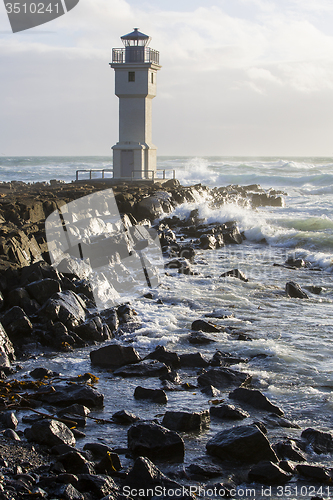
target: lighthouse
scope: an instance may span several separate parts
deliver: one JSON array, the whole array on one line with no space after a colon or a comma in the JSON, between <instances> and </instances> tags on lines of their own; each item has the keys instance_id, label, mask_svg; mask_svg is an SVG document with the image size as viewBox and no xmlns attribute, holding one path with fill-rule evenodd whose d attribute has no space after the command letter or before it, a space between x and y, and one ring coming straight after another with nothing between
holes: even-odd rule
<instances>
[{"instance_id":1,"label":"lighthouse","mask_svg":"<svg viewBox=\"0 0 333 500\"><path fill-rule=\"evenodd\" d=\"M161 67L159 63L159 52L149 47L150 37L140 32L138 28L134 28L134 31L121 37L124 48L112 48L112 61L110 65L115 71L115 93L119 100L119 142L113 146L113 177L117 179L138 180L154 179L156 171L156 148L152 142L152 100L156 95L156 80L157 72Z\"/></svg>"}]
</instances>

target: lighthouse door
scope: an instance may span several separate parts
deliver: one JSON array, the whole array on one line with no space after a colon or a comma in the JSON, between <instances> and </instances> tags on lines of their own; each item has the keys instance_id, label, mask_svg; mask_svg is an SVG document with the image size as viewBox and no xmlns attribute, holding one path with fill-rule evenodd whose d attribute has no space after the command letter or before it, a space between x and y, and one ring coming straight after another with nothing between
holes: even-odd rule
<instances>
[{"instance_id":1,"label":"lighthouse door","mask_svg":"<svg viewBox=\"0 0 333 500\"><path fill-rule=\"evenodd\" d=\"M121 153L121 177L126 177L131 178L132 176L132 172L134 169L134 151L132 150L122 150Z\"/></svg>"}]
</instances>

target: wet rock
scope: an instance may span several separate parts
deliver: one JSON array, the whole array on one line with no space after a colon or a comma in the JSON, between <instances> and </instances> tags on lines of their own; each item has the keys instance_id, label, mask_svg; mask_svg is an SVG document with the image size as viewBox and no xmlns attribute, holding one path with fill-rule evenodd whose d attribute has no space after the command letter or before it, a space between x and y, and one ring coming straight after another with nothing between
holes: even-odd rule
<instances>
[{"instance_id":1,"label":"wet rock","mask_svg":"<svg viewBox=\"0 0 333 500\"><path fill-rule=\"evenodd\" d=\"M292 474L288 473L281 468L276 464L269 461L264 461L266 462L261 462L253 466L250 470L248 474L248 478L250 482L251 481L266 484L283 484L292 478Z\"/></svg>"},{"instance_id":2,"label":"wet rock","mask_svg":"<svg viewBox=\"0 0 333 500\"><path fill-rule=\"evenodd\" d=\"M211 249L215 249L217 245L217 242L215 236L210 234L204 234L200 236L199 243L200 248L205 249L203 250Z\"/></svg>"},{"instance_id":3,"label":"wet rock","mask_svg":"<svg viewBox=\"0 0 333 500\"><path fill-rule=\"evenodd\" d=\"M200 331L196 331L198 332L191 332L189 336L189 343L196 345L203 345L208 344L214 342L216 342L216 340L211 337L207 336L207 335Z\"/></svg>"},{"instance_id":4,"label":"wet rock","mask_svg":"<svg viewBox=\"0 0 333 500\"><path fill-rule=\"evenodd\" d=\"M170 212L173 208L171 204L171 196L168 192L160 191L151 196L142 199L140 202L135 205L135 211L134 216L139 220L148 219L152 221L160 217L165 213Z\"/></svg>"},{"instance_id":5,"label":"wet rock","mask_svg":"<svg viewBox=\"0 0 333 500\"><path fill-rule=\"evenodd\" d=\"M309 298L307 294L301 288L297 283L293 282L286 282L285 292L288 297L304 299L308 299Z\"/></svg>"},{"instance_id":6,"label":"wet rock","mask_svg":"<svg viewBox=\"0 0 333 500\"><path fill-rule=\"evenodd\" d=\"M178 490L183 491L183 486L170 479L164 474L146 457L138 457L135 461L133 466L126 477L126 486L130 486L132 488L142 489L144 490L153 489L158 486L172 490Z\"/></svg>"},{"instance_id":7,"label":"wet rock","mask_svg":"<svg viewBox=\"0 0 333 500\"><path fill-rule=\"evenodd\" d=\"M207 321L198 319L200 320L198 320L193 321L191 326L191 330L196 331L200 331L208 333L220 332L221 330L220 328Z\"/></svg>"},{"instance_id":8,"label":"wet rock","mask_svg":"<svg viewBox=\"0 0 333 500\"><path fill-rule=\"evenodd\" d=\"M84 340L92 341L93 340L99 342L105 341L111 339L111 333L108 327L105 328L106 325L103 325L101 318L98 316L94 316L96 317L90 318L80 325L75 329L75 333L77 334Z\"/></svg>"},{"instance_id":9,"label":"wet rock","mask_svg":"<svg viewBox=\"0 0 333 500\"><path fill-rule=\"evenodd\" d=\"M43 305L46 301L56 293L61 291L61 289L59 281L49 278L44 279L33 282L26 285L26 289L32 298L36 300L39 304Z\"/></svg>"},{"instance_id":10,"label":"wet rock","mask_svg":"<svg viewBox=\"0 0 333 500\"><path fill-rule=\"evenodd\" d=\"M117 369L113 372L114 376L129 377L159 377L166 374L171 370L165 364L155 360L144 360L139 363L134 364L121 367Z\"/></svg>"},{"instance_id":11,"label":"wet rock","mask_svg":"<svg viewBox=\"0 0 333 500\"><path fill-rule=\"evenodd\" d=\"M61 498L65 500L85 500L85 499L84 495L77 490L72 484L61 484L63 485L58 485L54 488L52 493L58 497L59 498Z\"/></svg>"},{"instance_id":12,"label":"wet rock","mask_svg":"<svg viewBox=\"0 0 333 500\"><path fill-rule=\"evenodd\" d=\"M293 440L284 440L286 441L276 443L273 448L277 455L281 459L288 459L297 462L302 462L306 460L306 459L302 451L301 451Z\"/></svg>"},{"instance_id":13,"label":"wet rock","mask_svg":"<svg viewBox=\"0 0 333 500\"><path fill-rule=\"evenodd\" d=\"M83 385L76 384L65 388L56 388L55 392L52 392L48 394L39 394L35 395L40 400L47 403L55 405L64 406L68 406L72 404L81 404L90 408L100 407L103 406L103 395L92 387L87 386Z\"/></svg>"},{"instance_id":14,"label":"wet rock","mask_svg":"<svg viewBox=\"0 0 333 500\"><path fill-rule=\"evenodd\" d=\"M105 324L107 324L111 332L112 333L116 332L119 326L119 319L117 314L115 310L111 308L111 309L104 310L101 314L102 317Z\"/></svg>"},{"instance_id":15,"label":"wet rock","mask_svg":"<svg viewBox=\"0 0 333 500\"><path fill-rule=\"evenodd\" d=\"M70 290L64 290L66 291L55 293L44 305L41 310L41 313L45 315L53 321L59 321L65 324L67 328L72 329L85 321L87 312L85 304L81 298L74 292Z\"/></svg>"},{"instance_id":16,"label":"wet rock","mask_svg":"<svg viewBox=\"0 0 333 500\"><path fill-rule=\"evenodd\" d=\"M57 412L58 416L67 415L76 415L80 416L85 417L90 414L90 409L87 407L81 404L74 404L72 405L67 407Z\"/></svg>"},{"instance_id":17,"label":"wet rock","mask_svg":"<svg viewBox=\"0 0 333 500\"><path fill-rule=\"evenodd\" d=\"M8 428L14 430L17 428L18 422L18 421L15 414L13 412L9 411L5 411L5 412L0 413L0 421L2 425L4 428Z\"/></svg>"},{"instance_id":18,"label":"wet rock","mask_svg":"<svg viewBox=\"0 0 333 500\"><path fill-rule=\"evenodd\" d=\"M91 493L99 498L101 498L112 493L117 494L118 488L116 484L111 477L103 475L96 475L80 474L77 488L80 492Z\"/></svg>"},{"instance_id":19,"label":"wet rock","mask_svg":"<svg viewBox=\"0 0 333 500\"><path fill-rule=\"evenodd\" d=\"M209 427L210 421L209 410L205 410L201 412L170 411L167 411L164 416L162 421L162 425L167 428L171 430L179 431L183 432L200 431Z\"/></svg>"},{"instance_id":20,"label":"wet rock","mask_svg":"<svg viewBox=\"0 0 333 500\"><path fill-rule=\"evenodd\" d=\"M183 258L178 258L180 259L174 259L165 264L165 268L168 269L177 269L179 274L192 275L193 273L190 263L187 259Z\"/></svg>"},{"instance_id":21,"label":"wet rock","mask_svg":"<svg viewBox=\"0 0 333 500\"><path fill-rule=\"evenodd\" d=\"M252 196L251 203L253 207L266 206L284 207L284 201L282 197L274 194L270 195L269 193L253 193Z\"/></svg>"},{"instance_id":22,"label":"wet rock","mask_svg":"<svg viewBox=\"0 0 333 500\"><path fill-rule=\"evenodd\" d=\"M246 412L232 405L227 404L223 404L221 405L215 406L211 406L209 411L210 411L211 416L216 417L221 419L240 420L244 419L250 416L249 413Z\"/></svg>"},{"instance_id":23,"label":"wet rock","mask_svg":"<svg viewBox=\"0 0 333 500\"><path fill-rule=\"evenodd\" d=\"M86 459L82 454L77 451L71 451L57 457L58 461L64 466L67 473L74 474L93 474L95 473L93 465L89 462Z\"/></svg>"},{"instance_id":24,"label":"wet rock","mask_svg":"<svg viewBox=\"0 0 333 500\"><path fill-rule=\"evenodd\" d=\"M271 412L278 415L283 416L283 411L278 407L269 401L267 397L258 390L242 387L237 388L229 394L229 397L236 400L241 401L255 408Z\"/></svg>"},{"instance_id":25,"label":"wet rock","mask_svg":"<svg viewBox=\"0 0 333 500\"><path fill-rule=\"evenodd\" d=\"M273 427L277 427L290 428L300 429L299 425L286 419L275 414L271 414L264 418L265 423Z\"/></svg>"},{"instance_id":26,"label":"wet rock","mask_svg":"<svg viewBox=\"0 0 333 500\"><path fill-rule=\"evenodd\" d=\"M8 306L17 306L21 307L28 316L31 316L37 313L40 308L40 304L36 300L32 299L29 294L25 289L20 287L10 291L7 296L7 302Z\"/></svg>"},{"instance_id":27,"label":"wet rock","mask_svg":"<svg viewBox=\"0 0 333 500\"><path fill-rule=\"evenodd\" d=\"M296 467L297 472L304 477L317 481L322 482L331 482L331 477L328 471L323 468L319 466L312 465L306 464L298 464Z\"/></svg>"},{"instance_id":28,"label":"wet rock","mask_svg":"<svg viewBox=\"0 0 333 500\"><path fill-rule=\"evenodd\" d=\"M101 443L86 443L83 448L84 451L88 451L92 453L94 459L99 459L99 460L103 458L108 454L106 453L113 453L113 449L108 446Z\"/></svg>"},{"instance_id":29,"label":"wet rock","mask_svg":"<svg viewBox=\"0 0 333 500\"><path fill-rule=\"evenodd\" d=\"M268 440L258 427L254 425L248 426L239 426L226 430L220 432L208 441L206 445L207 452L211 455L216 456L224 460L236 460L245 463L257 463L261 461L266 460L274 462L278 462L276 455L271 446Z\"/></svg>"},{"instance_id":30,"label":"wet rock","mask_svg":"<svg viewBox=\"0 0 333 500\"><path fill-rule=\"evenodd\" d=\"M15 360L15 356L13 344L12 343L4 329L1 323L0 324L0 366L3 367L9 367L11 363L11 362Z\"/></svg>"},{"instance_id":31,"label":"wet rock","mask_svg":"<svg viewBox=\"0 0 333 500\"><path fill-rule=\"evenodd\" d=\"M29 336L33 329L32 323L21 308L17 306L14 306L3 315L2 320L2 324L5 329L7 334L11 341L16 342L22 342L24 336Z\"/></svg>"},{"instance_id":32,"label":"wet rock","mask_svg":"<svg viewBox=\"0 0 333 500\"><path fill-rule=\"evenodd\" d=\"M323 287L314 285L310 285L310 286L303 287L311 293L317 295L318 295L323 291Z\"/></svg>"},{"instance_id":33,"label":"wet rock","mask_svg":"<svg viewBox=\"0 0 333 500\"><path fill-rule=\"evenodd\" d=\"M40 444L44 444L51 447L57 445L62 444L66 444L71 446L75 446L75 439L70 429L63 423L58 421L52 420L43 420L33 424L30 428L25 429L25 435L28 440Z\"/></svg>"},{"instance_id":34,"label":"wet rock","mask_svg":"<svg viewBox=\"0 0 333 500\"><path fill-rule=\"evenodd\" d=\"M234 370L227 368L219 367L221 368L213 368L201 374L197 379L200 386L208 386L212 385L220 389L224 389L234 385L238 386L245 383L246 384L251 382L251 376L245 373Z\"/></svg>"},{"instance_id":35,"label":"wet rock","mask_svg":"<svg viewBox=\"0 0 333 500\"><path fill-rule=\"evenodd\" d=\"M201 478L212 478L217 477L222 475L223 473L222 469L218 466L211 463L206 459L199 462L193 463L186 467L186 471L194 480L198 476Z\"/></svg>"},{"instance_id":36,"label":"wet rock","mask_svg":"<svg viewBox=\"0 0 333 500\"><path fill-rule=\"evenodd\" d=\"M139 355L136 350L132 347L128 346L123 346L116 344L111 344L106 346L90 352L91 363L100 367L113 369L115 368L133 363L138 363L141 359Z\"/></svg>"},{"instance_id":37,"label":"wet rock","mask_svg":"<svg viewBox=\"0 0 333 500\"><path fill-rule=\"evenodd\" d=\"M234 269L227 272L221 274L220 277L232 277L242 280L240 281L248 282L248 280L242 271L237 270L239 269Z\"/></svg>"},{"instance_id":38,"label":"wet rock","mask_svg":"<svg viewBox=\"0 0 333 500\"><path fill-rule=\"evenodd\" d=\"M222 352L218 350L215 353L209 362L210 366L227 366L233 364L243 363L247 363L249 361L245 358L241 358L231 355L230 353Z\"/></svg>"},{"instance_id":39,"label":"wet rock","mask_svg":"<svg viewBox=\"0 0 333 500\"><path fill-rule=\"evenodd\" d=\"M300 269L298 268L302 268L306 267L306 264L304 260L300 258L296 258L292 256L288 256L288 257L285 263L287 266L291 266Z\"/></svg>"},{"instance_id":40,"label":"wet rock","mask_svg":"<svg viewBox=\"0 0 333 500\"><path fill-rule=\"evenodd\" d=\"M2 434L6 437L15 441L21 441L20 437L18 435L14 430L9 428L2 432Z\"/></svg>"},{"instance_id":41,"label":"wet rock","mask_svg":"<svg viewBox=\"0 0 333 500\"><path fill-rule=\"evenodd\" d=\"M243 240L243 238L239 231L239 230L235 221L229 221L231 222L224 223L222 226L222 233L225 244L241 244Z\"/></svg>"},{"instance_id":42,"label":"wet rock","mask_svg":"<svg viewBox=\"0 0 333 500\"><path fill-rule=\"evenodd\" d=\"M185 449L184 442L181 437L177 433L155 423L136 423L128 431L128 447L134 455L147 457L152 459L157 458L160 460L168 460L172 458L183 460Z\"/></svg>"},{"instance_id":43,"label":"wet rock","mask_svg":"<svg viewBox=\"0 0 333 500\"><path fill-rule=\"evenodd\" d=\"M207 386L202 389L201 390L202 393L210 397L218 397L221 393L221 391L214 387L215 386L210 385L208 386Z\"/></svg>"},{"instance_id":44,"label":"wet rock","mask_svg":"<svg viewBox=\"0 0 333 500\"><path fill-rule=\"evenodd\" d=\"M139 386L135 388L134 394L134 398L137 399L146 399L150 400L155 403L163 403L161 404L167 403L168 399L166 393L161 389L150 389Z\"/></svg>"},{"instance_id":45,"label":"wet rock","mask_svg":"<svg viewBox=\"0 0 333 500\"><path fill-rule=\"evenodd\" d=\"M46 377L48 378L57 375L51 370L47 369L43 367L37 367L28 374L33 378L38 379L42 379Z\"/></svg>"},{"instance_id":46,"label":"wet rock","mask_svg":"<svg viewBox=\"0 0 333 500\"><path fill-rule=\"evenodd\" d=\"M200 352L196 352L198 353L192 353L184 354L180 355L180 365L182 368L187 367L207 367L209 363L208 362L202 355Z\"/></svg>"},{"instance_id":47,"label":"wet rock","mask_svg":"<svg viewBox=\"0 0 333 500\"><path fill-rule=\"evenodd\" d=\"M113 452L107 452L103 458L95 465L96 472L100 474L105 474L111 476L113 475L122 468L120 460L118 454Z\"/></svg>"},{"instance_id":48,"label":"wet rock","mask_svg":"<svg viewBox=\"0 0 333 500\"><path fill-rule=\"evenodd\" d=\"M145 359L153 359L161 362L170 367L172 367L176 368L180 366L180 359L177 353L169 351L166 350L164 346L157 346L154 351L148 354Z\"/></svg>"},{"instance_id":49,"label":"wet rock","mask_svg":"<svg viewBox=\"0 0 333 500\"><path fill-rule=\"evenodd\" d=\"M310 444L314 452L318 454L325 454L333 452L333 439L331 434L320 431L312 428L308 428L302 432L301 437L303 439L309 444Z\"/></svg>"},{"instance_id":50,"label":"wet rock","mask_svg":"<svg viewBox=\"0 0 333 500\"><path fill-rule=\"evenodd\" d=\"M125 410L120 410L112 415L113 420L120 424L131 424L141 419L134 414Z\"/></svg>"}]
</instances>

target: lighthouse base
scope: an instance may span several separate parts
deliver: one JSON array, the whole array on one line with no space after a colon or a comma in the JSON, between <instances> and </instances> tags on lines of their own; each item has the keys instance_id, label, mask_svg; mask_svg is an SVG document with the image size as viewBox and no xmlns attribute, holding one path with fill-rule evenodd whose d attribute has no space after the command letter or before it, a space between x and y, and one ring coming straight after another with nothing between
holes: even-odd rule
<instances>
[{"instance_id":1,"label":"lighthouse base","mask_svg":"<svg viewBox=\"0 0 333 500\"><path fill-rule=\"evenodd\" d=\"M156 173L156 147L152 145L128 142L126 143L118 143L112 147L113 151L113 178L117 179L136 180L154 180Z\"/></svg>"}]
</instances>

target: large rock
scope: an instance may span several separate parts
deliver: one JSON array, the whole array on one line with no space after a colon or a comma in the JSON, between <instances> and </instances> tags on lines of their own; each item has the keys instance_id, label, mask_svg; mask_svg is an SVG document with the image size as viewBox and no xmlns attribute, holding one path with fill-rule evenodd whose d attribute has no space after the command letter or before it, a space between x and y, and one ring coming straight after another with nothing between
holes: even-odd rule
<instances>
[{"instance_id":1,"label":"large rock","mask_svg":"<svg viewBox=\"0 0 333 500\"><path fill-rule=\"evenodd\" d=\"M221 274L220 277L232 277L242 280L240 281L248 282L248 277L247 279L243 272L238 270L239 269L234 269L229 271L228 271Z\"/></svg>"},{"instance_id":2,"label":"large rock","mask_svg":"<svg viewBox=\"0 0 333 500\"><path fill-rule=\"evenodd\" d=\"M263 460L277 462L277 457L270 444L267 438L259 428L255 425L239 426L226 430L220 432L208 441L206 445L207 452L211 455L216 456L223 460L236 460L245 463L257 463Z\"/></svg>"},{"instance_id":3,"label":"large rock","mask_svg":"<svg viewBox=\"0 0 333 500\"><path fill-rule=\"evenodd\" d=\"M197 353L191 353L181 354L180 357L180 364L182 368L185 367L207 367L210 363L204 358L200 352L195 352Z\"/></svg>"},{"instance_id":4,"label":"large rock","mask_svg":"<svg viewBox=\"0 0 333 500\"><path fill-rule=\"evenodd\" d=\"M318 454L325 454L333 452L333 438L331 434L320 431L312 428L308 428L303 431L301 435L302 439L303 439L309 444L310 444L314 452Z\"/></svg>"},{"instance_id":5,"label":"large rock","mask_svg":"<svg viewBox=\"0 0 333 500\"><path fill-rule=\"evenodd\" d=\"M251 376L245 373L234 370L227 368L219 367L221 368L214 368L207 371L200 375L197 380L200 386L209 386L211 385L219 389L224 389L228 387L234 386L238 386L245 383L250 383L251 379Z\"/></svg>"},{"instance_id":6,"label":"large rock","mask_svg":"<svg viewBox=\"0 0 333 500\"><path fill-rule=\"evenodd\" d=\"M12 343L4 329L1 323L0 324L0 366L3 367L9 367L11 362L15 360L15 356L13 344Z\"/></svg>"},{"instance_id":7,"label":"large rock","mask_svg":"<svg viewBox=\"0 0 333 500\"><path fill-rule=\"evenodd\" d=\"M74 474L94 474L95 471L93 466L80 452L76 451L71 451L57 457L57 461L59 461L65 468L67 473Z\"/></svg>"},{"instance_id":8,"label":"large rock","mask_svg":"<svg viewBox=\"0 0 333 500\"><path fill-rule=\"evenodd\" d=\"M129 486L132 488L140 489L144 490L153 489L157 486L175 491L176 490L183 491L183 486L170 479L164 474L146 457L138 457L135 461L133 466L126 477L124 489Z\"/></svg>"},{"instance_id":9,"label":"large rock","mask_svg":"<svg viewBox=\"0 0 333 500\"><path fill-rule=\"evenodd\" d=\"M35 397L42 401L53 405L66 406L73 404L80 404L88 407L89 408L99 407L103 406L103 395L94 388L89 386L83 385L75 384L65 388L61 387L55 387L55 392L47 393L35 394Z\"/></svg>"},{"instance_id":10,"label":"large rock","mask_svg":"<svg viewBox=\"0 0 333 500\"><path fill-rule=\"evenodd\" d=\"M144 456L152 459L157 458L160 460L168 460L172 458L182 460L184 456L185 448L183 439L175 432L155 423L137 423L130 427L128 431L128 446L133 455L138 456Z\"/></svg>"},{"instance_id":11,"label":"large rock","mask_svg":"<svg viewBox=\"0 0 333 500\"><path fill-rule=\"evenodd\" d=\"M138 220L148 219L152 221L164 214L170 212L173 208L171 202L171 195L164 191L158 191L152 196L147 197L142 199L135 207L135 215Z\"/></svg>"},{"instance_id":12,"label":"large rock","mask_svg":"<svg viewBox=\"0 0 333 500\"><path fill-rule=\"evenodd\" d=\"M110 344L97 350L90 352L90 357L92 364L105 368L114 369L125 365L139 362L141 359L139 355L136 350L132 347L128 346L123 346L116 344Z\"/></svg>"},{"instance_id":13,"label":"large rock","mask_svg":"<svg viewBox=\"0 0 333 500\"><path fill-rule=\"evenodd\" d=\"M304 455L302 451L301 451L293 440L284 440L286 441L276 443L273 447L276 453L280 459L287 459L298 462L303 462L306 460Z\"/></svg>"},{"instance_id":14,"label":"large rock","mask_svg":"<svg viewBox=\"0 0 333 500\"><path fill-rule=\"evenodd\" d=\"M25 429L25 435L28 440L40 444L46 445L50 447L55 446L61 444L66 444L74 447L76 441L72 432L64 423L54 420L41 420L41 421L34 423L31 428Z\"/></svg>"},{"instance_id":15,"label":"large rock","mask_svg":"<svg viewBox=\"0 0 333 500\"><path fill-rule=\"evenodd\" d=\"M208 333L220 332L221 330L220 328L211 323L204 320L198 320L192 321L191 329L194 331L200 331Z\"/></svg>"},{"instance_id":16,"label":"large rock","mask_svg":"<svg viewBox=\"0 0 333 500\"><path fill-rule=\"evenodd\" d=\"M290 297L296 298L307 299L309 298L307 294L301 288L297 283L291 281L286 283L285 291L287 296Z\"/></svg>"},{"instance_id":17,"label":"large rock","mask_svg":"<svg viewBox=\"0 0 333 500\"><path fill-rule=\"evenodd\" d=\"M99 498L103 498L107 495L115 495L111 497L116 499L119 493L118 488L116 484L111 477L105 475L81 474L78 481L77 488L80 492L87 493L92 493L95 497ZM90 494L89 497L85 495L85 498L91 498Z\"/></svg>"},{"instance_id":18,"label":"large rock","mask_svg":"<svg viewBox=\"0 0 333 500\"><path fill-rule=\"evenodd\" d=\"M241 401L255 408L271 412L278 415L283 416L283 411L278 407L272 403L270 401L267 397L258 390L243 387L239 387L229 394L229 397L236 400Z\"/></svg>"},{"instance_id":19,"label":"large rock","mask_svg":"<svg viewBox=\"0 0 333 500\"><path fill-rule=\"evenodd\" d=\"M25 336L29 336L33 329L32 323L21 308L17 306L14 306L3 315L2 320L2 324L5 329L10 340L14 342L22 342Z\"/></svg>"},{"instance_id":20,"label":"large rock","mask_svg":"<svg viewBox=\"0 0 333 500\"><path fill-rule=\"evenodd\" d=\"M56 293L62 291L60 286L59 281L52 279L48 278L33 282L27 285L26 289L33 299L35 299L38 303L42 305L51 297Z\"/></svg>"},{"instance_id":21,"label":"large rock","mask_svg":"<svg viewBox=\"0 0 333 500\"><path fill-rule=\"evenodd\" d=\"M55 295L46 302L41 311L49 318L54 321L59 321L65 324L67 328L72 329L85 321L87 312L84 301L74 292L70 290L56 293Z\"/></svg>"},{"instance_id":22,"label":"large rock","mask_svg":"<svg viewBox=\"0 0 333 500\"><path fill-rule=\"evenodd\" d=\"M325 482L330 483L332 480L331 473L330 475L330 470L326 470L322 467L308 464L298 464L296 467L297 472L304 477L308 479L311 479L315 481Z\"/></svg>"},{"instance_id":23,"label":"large rock","mask_svg":"<svg viewBox=\"0 0 333 500\"><path fill-rule=\"evenodd\" d=\"M99 342L105 341L111 339L111 333L108 326L105 324L103 324L101 318L98 316L94 316L94 317L87 319L84 323L80 325L75 329L75 333L80 336L83 340L93 341L92 340Z\"/></svg>"},{"instance_id":24,"label":"large rock","mask_svg":"<svg viewBox=\"0 0 333 500\"><path fill-rule=\"evenodd\" d=\"M283 484L291 479L292 475L286 472L276 464L269 461L265 461L257 464L252 467L248 474L249 481L267 484Z\"/></svg>"},{"instance_id":25,"label":"large rock","mask_svg":"<svg viewBox=\"0 0 333 500\"><path fill-rule=\"evenodd\" d=\"M171 371L165 364L160 362L156 360L151 360L147 359L135 364L124 366L119 368L112 373L116 376L127 377L159 377L165 375Z\"/></svg>"},{"instance_id":26,"label":"large rock","mask_svg":"<svg viewBox=\"0 0 333 500\"><path fill-rule=\"evenodd\" d=\"M210 421L209 410L205 410L201 412L172 411L167 411L163 418L162 425L167 428L172 430L186 432L197 431L201 431L209 427Z\"/></svg>"},{"instance_id":27,"label":"large rock","mask_svg":"<svg viewBox=\"0 0 333 500\"><path fill-rule=\"evenodd\" d=\"M175 352L167 351L164 346L157 346L154 351L148 354L145 359L154 359L161 362L170 367L172 367L176 368L180 366L180 362L179 355Z\"/></svg>"}]
</instances>

